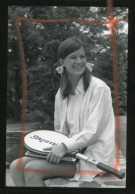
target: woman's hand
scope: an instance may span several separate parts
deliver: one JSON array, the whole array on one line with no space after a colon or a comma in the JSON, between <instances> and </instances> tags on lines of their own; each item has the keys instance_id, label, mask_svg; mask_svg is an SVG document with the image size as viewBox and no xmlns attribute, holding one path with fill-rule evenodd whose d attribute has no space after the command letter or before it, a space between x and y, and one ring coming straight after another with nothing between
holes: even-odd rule
<instances>
[{"instance_id":1,"label":"woman's hand","mask_svg":"<svg viewBox=\"0 0 135 194\"><path fill-rule=\"evenodd\" d=\"M64 144L60 144L58 145L54 145L52 149L48 155L47 156L46 160L49 162L55 163L59 163L64 155L67 153L67 149L65 145Z\"/></svg>"}]
</instances>

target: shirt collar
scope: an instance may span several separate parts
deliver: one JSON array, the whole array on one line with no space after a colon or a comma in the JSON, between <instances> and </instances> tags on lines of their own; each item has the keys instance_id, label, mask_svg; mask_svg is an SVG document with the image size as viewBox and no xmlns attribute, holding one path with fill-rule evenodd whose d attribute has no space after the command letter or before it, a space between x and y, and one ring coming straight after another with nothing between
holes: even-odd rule
<instances>
[{"instance_id":1,"label":"shirt collar","mask_svg":"<svg viewBox=\"0 0 135 194\"><path fill-rule=\"evenodd\" d=\"M83 81L83 77L81 75L81 77L76 88L75 92L78 94L78 92L83 93L84 91Z\"/></svg>"}]
</instances>

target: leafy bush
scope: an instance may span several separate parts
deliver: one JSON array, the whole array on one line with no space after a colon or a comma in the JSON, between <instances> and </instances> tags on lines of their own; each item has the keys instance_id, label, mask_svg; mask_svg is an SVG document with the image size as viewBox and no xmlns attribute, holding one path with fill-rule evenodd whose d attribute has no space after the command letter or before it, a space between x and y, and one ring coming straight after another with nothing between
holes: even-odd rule
<instances>
[{"instance_id":1,"label":"leafy bush","mask_svg":"<svg viewBox=\"0 0 135 194\"><path fill-rule=\"evenodd\" d=\"M57 51L60 44L65 38L76 36L81 39L86 49L87 60L95 64L93 74L106 82L112 91L113 105L115 104L114 97L113 71L112 64L112 57L111 42L108 25L102 25L89 23L65 22L44 23L28 22L20 22L20 24L26 63L27 63L28 89L27 121L39 121L37 128L53 129L54 111L54 103L55 95L59 87L60 76L56 73L55 68L58 66ZM48 6L44 7L38 6L29 6L27 7L9 6L9 19L8 23L9 27L8 36L8 45L9 49L8 56L8 85L7 89L8 93L7 108L7 118L14 117L14 119L19 120L21 113L21 104L20 104L22 96L21 81L21 69L18 52L18 48L14 25L14 21L17 16L21 16L38 19L74 18L84 18L96 20L107 20L107 9L102 7L97 8L87 7L60 7ZM117 85L119 82L119 111L121 115L126 114L127 67L127 30L124 31L127 21L127 8L115 8L115 17L122 17L123 23L116 23L116 37L117 39L119 79Z\"/></svg>"}]
</instances>

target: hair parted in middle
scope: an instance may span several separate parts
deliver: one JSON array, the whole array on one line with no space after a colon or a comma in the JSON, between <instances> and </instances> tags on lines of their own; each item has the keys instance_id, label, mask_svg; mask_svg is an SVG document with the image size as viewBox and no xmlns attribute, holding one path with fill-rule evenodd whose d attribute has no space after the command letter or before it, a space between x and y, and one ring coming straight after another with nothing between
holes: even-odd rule
<instances>
[{"instance_id":1,"label":"hair parted in middle","mask_svg":"<svg viewBox=\"0 0 135 194\"><path fill-rule=\"evenodd\" d=\"M65 59L67 56L75 51L76 51L82 47L83 47L85 51L85 49L82 44L81 40L75 37L71 38L69 38L63 41L59 47L58 50L58 59ZM69 76L67 72L65 66L64 68L63 66L64 70L62 74L60 84L61 94L63 98L64 99L69 96L70 82ZM88 68L86 68L82 76L83 76L83 84L85 92L86 92L89 86L91 78L91 74L90 73L87 69Z\"/></svg>"}]
</instances>

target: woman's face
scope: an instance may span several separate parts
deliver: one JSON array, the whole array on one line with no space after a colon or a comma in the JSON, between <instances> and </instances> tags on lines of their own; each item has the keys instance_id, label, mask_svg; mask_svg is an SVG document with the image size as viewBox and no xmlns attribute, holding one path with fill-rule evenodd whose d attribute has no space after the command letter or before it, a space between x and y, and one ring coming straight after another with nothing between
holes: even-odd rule
<instances>
[{"instance_id":1,"label":"woman's face","mask_svg":"<svg viewBox=\"0 0 135 194\"><path fill-rule=\"evenodd\" d=\"M71 76L80 76L84 73L86 66L86 57L85 52L83 47L81 47L81 48L68 55L62 62L63 65L66 69L70 77Z\"/></svg>"}]
</instances>

